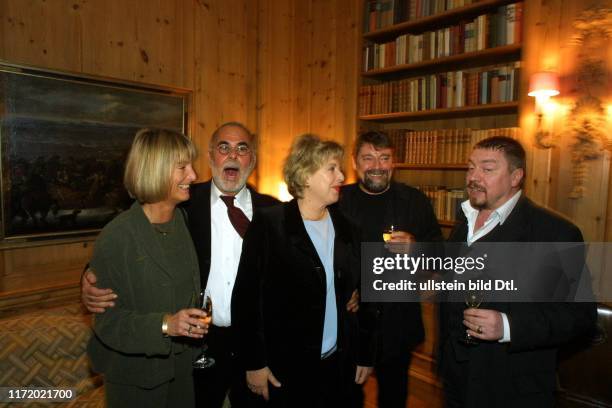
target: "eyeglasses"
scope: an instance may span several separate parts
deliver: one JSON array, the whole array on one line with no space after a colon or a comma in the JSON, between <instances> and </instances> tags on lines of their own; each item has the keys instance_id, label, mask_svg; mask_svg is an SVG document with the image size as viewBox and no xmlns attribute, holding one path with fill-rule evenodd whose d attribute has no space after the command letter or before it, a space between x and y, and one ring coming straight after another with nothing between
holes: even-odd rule
<instances>
[{"instance_id":1,"label":"eyeglasses","mask_svg":"<svg viewBox=\"0 0 612 408\"><path fill-rule=\"evenodd\" d=\"M248 145L242 144L233 147L226 143L224 144L219 144L216 149L220 155L226 156L234 152L239 156L245 156L251 153L251 149Z\"/></svg>"}]
</instances>

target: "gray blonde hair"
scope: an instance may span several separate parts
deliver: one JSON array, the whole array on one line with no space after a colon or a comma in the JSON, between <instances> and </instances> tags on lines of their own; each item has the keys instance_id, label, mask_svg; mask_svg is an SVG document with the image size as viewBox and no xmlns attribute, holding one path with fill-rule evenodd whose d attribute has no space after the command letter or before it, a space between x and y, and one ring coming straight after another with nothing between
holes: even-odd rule
<instances>
[{"instance_id":1,"label":"gray blonde hair","mask_svg":"<svg viewBox=\"0 0 612 408\"><path fill-rule=\"evenodd\" d=\"M124 185L130 196L142 203L153 203L162 201L168 197L171 187L171 177L174 166L180 163L191 163L197 158L197 152L195 146L188 137L175 131L159 129L141 129L136 134L127 158L124 176Z\"/></svg>"},{"instance_id":2,"label":"gray blonde hair","mask_svg":"<svg viewBox=\"0 0 612 408\"><path fill-rule=\"evenodd\" d=\"M318 136L310 134L305 134L297 138L293 144L284 165L283 171L284 179L290 194L296 198L302 198L307 179L318 170L330 159L335 158L342 162L344 151L343 147L335 141L325 140L321 140Z\"/></svg>"}]
</instances>

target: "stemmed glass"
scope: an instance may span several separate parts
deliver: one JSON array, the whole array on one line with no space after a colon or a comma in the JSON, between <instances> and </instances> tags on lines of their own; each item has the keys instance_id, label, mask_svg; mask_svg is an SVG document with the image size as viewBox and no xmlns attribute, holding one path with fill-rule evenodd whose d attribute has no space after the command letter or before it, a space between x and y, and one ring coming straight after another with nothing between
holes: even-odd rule
<instances>
[{"instance_id":1,"label":"stemmed glass","mask_svg":"<svg viewBox=\"0 0 612 408\"><path fill-rule=\"evenodd\" d=\"M205 318L201 319L203 323L208 324L212 324L212 318L213 306L212 299L203 292L201 292L199 296L199 303L200 307L206 314ZM194 361L192 365L194 369L203 369L211 367L215 364L215 359L207 355L208 347L205 339L202 345L202 353L198 359Z\"/></svg>"},{"instance_id":2,"label":"stemmed glass","mask_svg":"<svg viewBox=\"0 0 612 408\"><path fill-rule=\"evenodd\" d=\"M484 293L480 290L469 290L465 292L465 303L468 308L478 308L482 302ZM461 340L464 344L469 345L475 345L479 342L471 336L466 331L465 336Z\"/></svg>"}]
</instances>

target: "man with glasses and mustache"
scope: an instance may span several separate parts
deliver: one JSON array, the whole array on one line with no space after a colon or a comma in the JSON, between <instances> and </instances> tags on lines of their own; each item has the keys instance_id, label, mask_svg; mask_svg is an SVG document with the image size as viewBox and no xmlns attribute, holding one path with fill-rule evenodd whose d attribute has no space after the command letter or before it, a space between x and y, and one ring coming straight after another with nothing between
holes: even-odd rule
<instances>
[{"instance_id":1,"label":"man with glasses and mustache","mask_svg":"<svg viewBox=\"0 0 612 408\"><path fill-rule=\"evenodd\" d=\"M389 135L378 131L370 131L360 135L356 142L353 155L353 165L359 179L357 183L343 187L339 203L342 211L362 228L362 242L383 242L383 232L393 225L393 232L388 244L393 245L409 244L411 242L433 242L442 240L441 232L430 201L422 192L410 186L392 181L393 169L393 148ZM377 362L375 368L378 385L378 404L379 408L405 407L408 389L408 369L411 358L411 351L425 339L420 305L417 301L404 303L380 303L378 306L380 321Z\"/></svg>"},{"instance_id":2,"label":"man with glasses and mustache","mask_svg":"<svg viewBox=\"0 0 612 408\"><path fill-rule=\"evenodd\" d=\"M191 185L191 197L184 207L187 211L189 228L198 257L203 288L213 301L213 319L207 336L208 352L215 360L215 365L206 369L194 370L196 401L198 407L221 407L228 392L232 407L253 406L256 402L246 386L245 373L238 364L236 357L236 339L231 328L231 299L242 248L243 237L253 216L254 209L278 204L278 200L270 196L259 194L245 183L254 169L256 161L256 137L243 124L236 122L227 122L215 130L209 144L209 161L213 179L206 182ZM103 313L105 308L114 306L115 295L111 289L98 289L94 286L96 281L95 274L87 270L82 281L82 301L90 312Z\"/></svg>"}]
</instances>

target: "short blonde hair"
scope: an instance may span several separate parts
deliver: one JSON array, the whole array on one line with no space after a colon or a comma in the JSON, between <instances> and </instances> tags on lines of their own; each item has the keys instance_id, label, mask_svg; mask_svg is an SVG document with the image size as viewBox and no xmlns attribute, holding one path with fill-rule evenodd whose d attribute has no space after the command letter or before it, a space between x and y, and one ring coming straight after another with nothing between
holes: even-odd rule
<instances>
[{"instance_id":1,"label":"short blonde hair","mask_svg":"<svg viewBox=\"0 0 612 408\"><path fill-rule=\"evenodd\" d=\"M306 134L297 138L293 144L290 152L285 162L283 170L284 177L289 193L296 198L302 198L308 177L312 175L318 170L329 160L333 158L337 159L342 162L344 151L343 147L338 143L329 140L323 141L318 136L310 134Z\"/></svg>"},{"instance_id":2,"label":"short blonde hair","mask_svg":"<svg viewBox=\"0 0 612 408\"><path fill-rule=\"evenodd\" d=\"M153 203L162 201L169 196L171 185L171 177L174 166L179 163L189 163L194 161L197 156L196 148L188 137L175 131L158 129L141 129L136 134L127 158L124 176L124 185L131 197L142 203Z\"/></svg>"}]
</instances>

